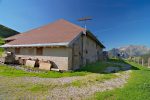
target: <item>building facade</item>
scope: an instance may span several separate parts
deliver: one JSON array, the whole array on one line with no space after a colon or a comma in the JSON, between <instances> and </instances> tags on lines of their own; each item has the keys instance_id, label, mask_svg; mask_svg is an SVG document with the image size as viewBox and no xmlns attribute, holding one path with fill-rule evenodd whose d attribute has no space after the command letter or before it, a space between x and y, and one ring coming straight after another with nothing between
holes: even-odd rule
<instances>
[{"instance_id":1,"label":"building facade","mask_svg":"<svg viewBox=\"0 0 150 100\"><path fill-rule=\"evenodd\" d=\"M79 27L80 26L75 26L75 25L64 20L60 20L50 25L47 26L43 28L42 27L39 33L37 31L38 29L33 30L30 32L19 34L19 35L7 38L6 41L10 41L1 47L5 48L5 50L13 53L16 57L16 58L31 59L36 59L45 61L49 60L50 61L60 70L74 70L78 69L82 66L86 65L86 64L95 62L100 59L101 59L102 55L103 48L106 48L99 41L91 32L86 30L86 33L84 29ZM38 34L42 34L42 30L44 32L48 27L52 27L51 30L59 31L58 36L57 34L51 35L54 33L50 31L47 33L45 33L45 35L52 34L48 36L50 37L49 38L45 38L41 36L35 36L37 32ZM64 24L65 22L66 27L62 26L62 22ZM60 37L61 32L61 31L65 32ZM73 32L70 28L71 28L72 25ZM67 26L69 26L70 27L69 30ZM30 38L31 35L33 38ZM65 29L65 30L63 29L64 27ZM33 39L35 38L36 38L35 40ZM76 27L76 30L74 30L75 29ZM62 38L64 39L59 39ZM59 42L57 41L60 40ZM44 44L43 42L44 40Z\"/></svg>"}]
</instances>

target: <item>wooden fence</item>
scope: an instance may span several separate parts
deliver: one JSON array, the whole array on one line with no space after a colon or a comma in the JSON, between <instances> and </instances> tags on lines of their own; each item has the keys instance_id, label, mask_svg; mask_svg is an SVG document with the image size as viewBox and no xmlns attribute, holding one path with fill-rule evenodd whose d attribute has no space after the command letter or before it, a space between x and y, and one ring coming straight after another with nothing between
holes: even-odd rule
<instances>
[{"instance_id":1,"label":"wooden fence","mask_svg":"<svg viewBox=\"0 0 150 100\"><path fill-rule=\"evenodd\" d=\"M145 59L141 57L131 57L133 58L129 58L129 60L137 63L142 65L143 66L149 67L150 69L150 57L147 59Z\"/></svg>"}]
</instances>

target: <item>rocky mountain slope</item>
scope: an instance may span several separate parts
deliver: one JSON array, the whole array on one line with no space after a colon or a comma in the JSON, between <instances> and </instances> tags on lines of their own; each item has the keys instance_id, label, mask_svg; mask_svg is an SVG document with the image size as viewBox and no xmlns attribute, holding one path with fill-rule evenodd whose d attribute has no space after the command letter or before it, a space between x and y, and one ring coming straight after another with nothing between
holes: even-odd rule
<instances>
[{"instance_id":1,"label":"rocky mountain slope","mask_svg":"<svg viewBox=\"0 0 150 100\"><path fill-rule=\"evenodd\" d=\"M112 50L108 51L109 55L109 56L114 57L119 55L117 54L122 55L125 57L125 58L131 56L139 56L150 53L150 48L146 47L147 46L135 45L128 45L130 46L126 46L118 48L113 48Z\"/></svg>"}]
</instances>

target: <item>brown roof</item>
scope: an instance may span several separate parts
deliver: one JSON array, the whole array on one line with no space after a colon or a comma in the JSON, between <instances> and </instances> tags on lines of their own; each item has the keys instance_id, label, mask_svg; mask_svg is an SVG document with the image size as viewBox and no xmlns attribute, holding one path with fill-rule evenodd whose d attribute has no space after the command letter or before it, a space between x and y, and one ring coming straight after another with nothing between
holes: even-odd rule
<instances>
[{"instance_id":1,"label":"brown roof","mask_svg":"<svg viewBox=\"0 0 150 100\"><path fill-rule=\"evenodd\" d=\"M6 38L5 40L14 40L10 42L9 42L2 47L6 47L9 45L9 47L17 45L18 47L18 45L22 46L27 45L25 46L29 45L28 46L33 44L36 45L61 45L66 44L70 42L82 32L85 30L85 29L81 27L71 23L63 19L61 19L57 21L47 25L31 30L24 33L23 33ZM103 44L101 44L97 38L91 33L91 36L89 31L88 33L87 31L87 35L89 34L90 37L94 39L97 43L103 47L104 47ZM60 43L62 44L59 44Z\"/></svg>"},{"instance_id":2,"label":"brown roof","mask_svg":"<svg viewBox=\"0 0 150 100\"><path fill-rule=\"evenodd\" d=\"M53 23L40 27L24 33L7 38L4 40L11 39L17 39L8 43L10 45L19 45L32 44L36 44L53 43L69 42L71 41L79 34L83 31L84 31L84 28L82 28L63 19L61 19Z\"/></svg>"},{"instance_id":3,"label":"brown roof","mask_svg":"<svg viewBox=\"0 0 150 100\"><path fill-rule=\"evenodd\" d=\"M4 39L5 41L10 40L14 40L22 36L24 34L19 34L21 33L14 35Z\"/></svg>"}]
</instances>

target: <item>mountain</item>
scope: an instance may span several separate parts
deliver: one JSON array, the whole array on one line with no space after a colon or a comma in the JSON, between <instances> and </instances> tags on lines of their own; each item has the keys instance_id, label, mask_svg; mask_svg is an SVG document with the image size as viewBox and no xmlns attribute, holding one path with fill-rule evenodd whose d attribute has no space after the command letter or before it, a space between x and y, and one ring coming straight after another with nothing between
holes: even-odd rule
<instances>
[{"instance_id":1,"label":"mountain","mask_svg":"<svg viewBox=\"0 0 150 100\"><path fill-rule=\"evenodd\" d=\"M1 25L0 26L0 45L3 45L4 43L3 37L4 38L8 38L6 37L12 36L20 33L16 31L5 26ZM2 54L4 50L1 48L0 49L0 57L1 55Z\"/></svg>"},{"instance_id":2,"label":"mountain","mask_svg":"<svg viewBox=\"0 0 150 100\"><path fill-rule=\"evenodd\" d=\"M146 47L147 46L133 45L128 45L130 46L126 46L118 48L113 48L112 50L108 51L108 53L110 57L114 57L120 55L118 56L122 56L126 58L130 56L142 56L142 55L150 53L150 48Z\"/></svg>"},{"instance_id":3,"label":"mountain","mask_svg":"<svg viewBox=\"0 0 150 100\"><path fill-rule=\"evenodd\" d=\"M131 45L128 46L119 48L120 51L124 51L130 55L131 56L140 56L146 54L150 52L150 48L149 48L145 46Z\"/></svg>"},{"instance_id":4,"label":"mountain","mask_svg":"<svg viewBox=\"0 0 150 100\"><path fill-rule=\"evenodd\" d=\"M20 33L16 31L5 26L1 25L0 26L0 37L4 38L18 34Z\"/></svg>"}]
</instances>

